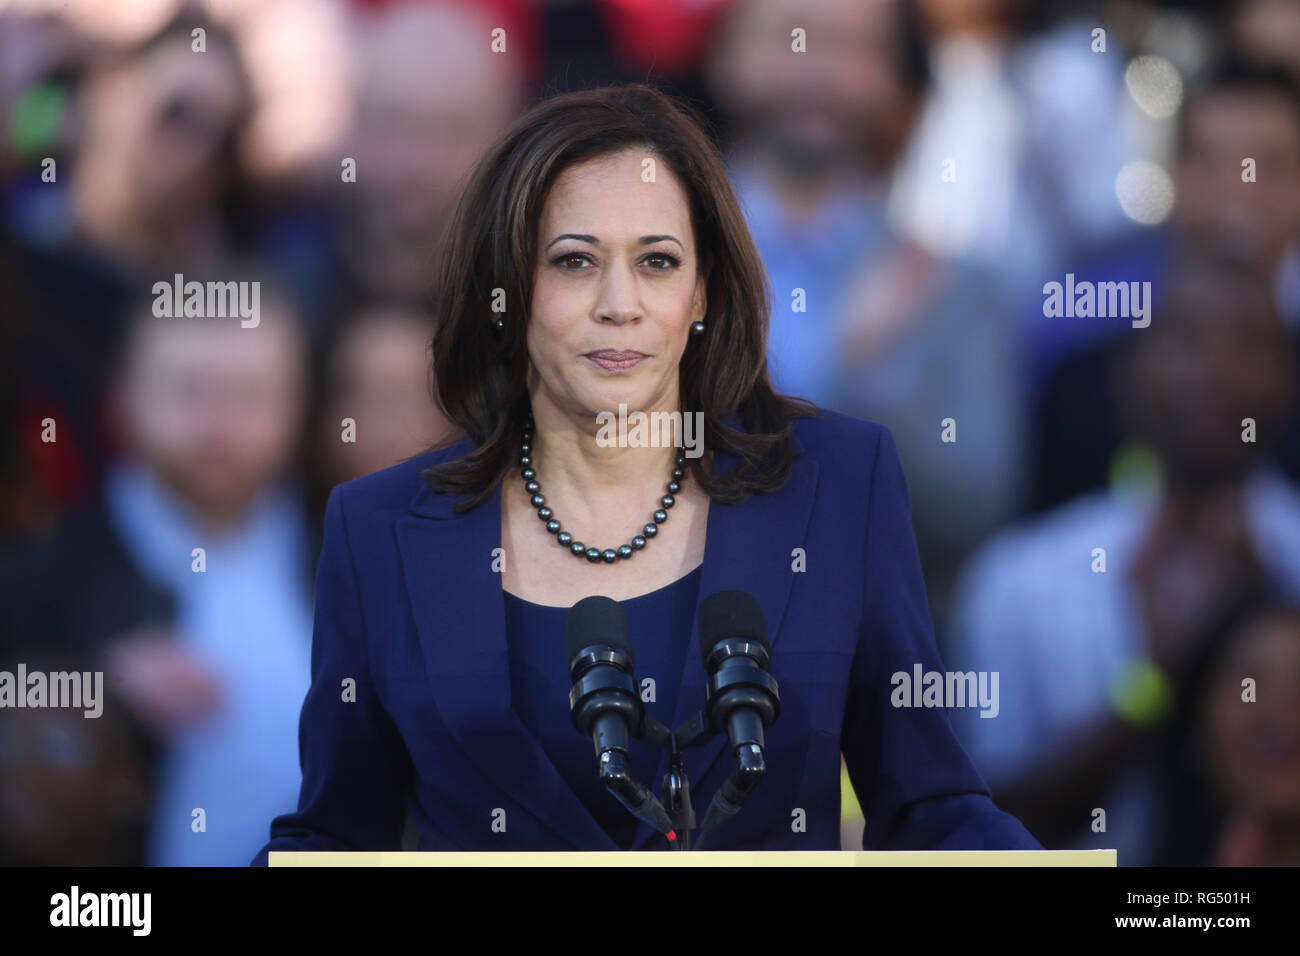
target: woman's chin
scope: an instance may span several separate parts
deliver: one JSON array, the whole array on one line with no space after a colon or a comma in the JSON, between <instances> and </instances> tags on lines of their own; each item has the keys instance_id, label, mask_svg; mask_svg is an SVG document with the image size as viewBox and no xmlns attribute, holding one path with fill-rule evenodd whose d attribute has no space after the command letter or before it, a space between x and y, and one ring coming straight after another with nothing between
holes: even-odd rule
<instances>
[{"instance_id":1,"label":"woman's chin","mask_svg":"<svg viewBox=\"0 0 1300 956\"><path fill-rule=\"evenodd\" d=\"M586 407L592 410L592 414L610 413L618 416L621 406L627 413L648 408L647 403L651 400L644 390L624 387L611 387L591 392L587 397Z\"/></svg>"}]
</instances>

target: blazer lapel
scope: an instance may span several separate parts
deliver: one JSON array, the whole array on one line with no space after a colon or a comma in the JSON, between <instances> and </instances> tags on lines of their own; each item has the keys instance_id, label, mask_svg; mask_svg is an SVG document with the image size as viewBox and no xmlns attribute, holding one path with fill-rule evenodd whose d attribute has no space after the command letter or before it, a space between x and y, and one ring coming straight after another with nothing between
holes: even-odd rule
<instances>
[{"instance_id":1,"label":"blazer lapel","mask_svg":"<svg viewBox=\"0 0 1300 956\"><path fill-rule=\"evenodd\" d=\"M618 848L562 778L539 743L513 710L501 580L492 567L493 548L500 548L500 484L491 497L461 516L451 512L452 499L422 489L411 508L425 518L406 516L396 523L406 582L435 705L452 736L485 776L575 849ZM483 826L488 827L490 807L483 807Z\"/></svg>"},{"instance_id":2,"label":"blazer lapel","mask_svg":"<svg viewBox=\"0 0 1300 956\"><path fill-rule=\"evenodd\" d=\"M761 605L775 659L779 653L777 647L794 575L792 549L805 546L805 535L814 500L819 468L814 460L798 454L786 485L772 493L753 496L734 506L710 502L705 551L697 605L716 591L734 589L750 592ZM704 707L707 678L699 653L698 620L694 620L670 730L675 730ZM695 789L729 748L725 732L705 744L684 750L683 763L690 786ZM695 793L693 788L692 801L699 823L713 794ZM738 463L738 456L718 454L713 472L726 472ZM660 758L655 781L647 783L658 797L667 762L666 751ZM637 845L659 838L646 824L638 830Z\"/></svg>"}]
</instances>

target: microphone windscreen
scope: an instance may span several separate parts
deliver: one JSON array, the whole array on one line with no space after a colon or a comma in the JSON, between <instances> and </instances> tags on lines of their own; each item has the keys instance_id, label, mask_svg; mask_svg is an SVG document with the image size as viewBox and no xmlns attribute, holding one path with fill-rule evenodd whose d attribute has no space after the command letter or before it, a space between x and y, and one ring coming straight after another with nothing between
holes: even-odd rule
<instances>
[{"instance_id":1,"label":"microphone windscreen","mask_svg":"<svg viewBox=\"0 0 1300 956\"><path fill-rule=\"evenodd\" d=\"M595 645L606 645L614 647L626 653L635 667L635 661L624 609L614 600L605 596L594 595L578 601L569 611L566 624L566 649L568 660L572 661L583 648Z\"/></svg>"},{"instance_id":2,"label":"microphone windscreen","mask_svg":"<svg viewBox=\"0 0 1300 956\"><path fill-rule=\"evenodd\" d=\"M701 602L698 612L698 625L701 656L705 663L717 642L729 638L740 637L761 645L770 652L765 621L761 606L755 597L746 592L738 590L723 590L710 595Z\"/></svg>"}]
</instances>

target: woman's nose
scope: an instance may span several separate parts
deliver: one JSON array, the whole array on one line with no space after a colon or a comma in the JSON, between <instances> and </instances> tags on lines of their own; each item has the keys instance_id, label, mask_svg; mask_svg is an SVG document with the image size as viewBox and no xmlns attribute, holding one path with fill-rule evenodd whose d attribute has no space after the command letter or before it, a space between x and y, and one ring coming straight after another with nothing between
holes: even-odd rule
<instances>
[{"instance_id":1,"label":"woman's nose","mask_svg":"<svg viewBox=\"0 0 1300 956\"><path fill-rule=\"evenodd\" d=\"M627 266L612 266L601 276L600 291L594 315L598 322L611 322L617 325L621 325L639 320L642 316L641 306L634 276Z\"/></svg>"}]
</instances>

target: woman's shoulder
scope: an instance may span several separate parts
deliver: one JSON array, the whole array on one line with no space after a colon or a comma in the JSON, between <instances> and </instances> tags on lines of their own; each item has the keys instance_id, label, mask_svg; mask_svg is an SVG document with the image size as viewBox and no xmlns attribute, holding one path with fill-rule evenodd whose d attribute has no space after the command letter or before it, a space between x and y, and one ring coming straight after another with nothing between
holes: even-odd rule
<instances>
[{"instance_id":1,"label":"woman's shoulder","mask_svg":"<svg viewBox=\"0 0 1300 956\"><path fill-rule=\"evenodd\" d=\"M449 445L429 450L394 465L338 485L334 491L350 522L360 518L375 518L386 514L396 516L412 510L421 511L423 505L435 504L442 497L430 487L423 474L431 467L462 456L468 449L468 439L463 438Z\"/></svg>"},{"instance_id":2,"label":"woman's shoulder","mask_svg":"<svg viewBox=\"0 0 1300 956\"><path fill-rule=\"evenodd\" d=\"M814 406L814 415L794 419L793 427L794 434L799 450L818 462L820 468L836 471L853 471L859 478L864 477L882 452L892 452L894 445L889 429L880 422L855 417L823 406Z\"/></svg>"}]
</instances>

